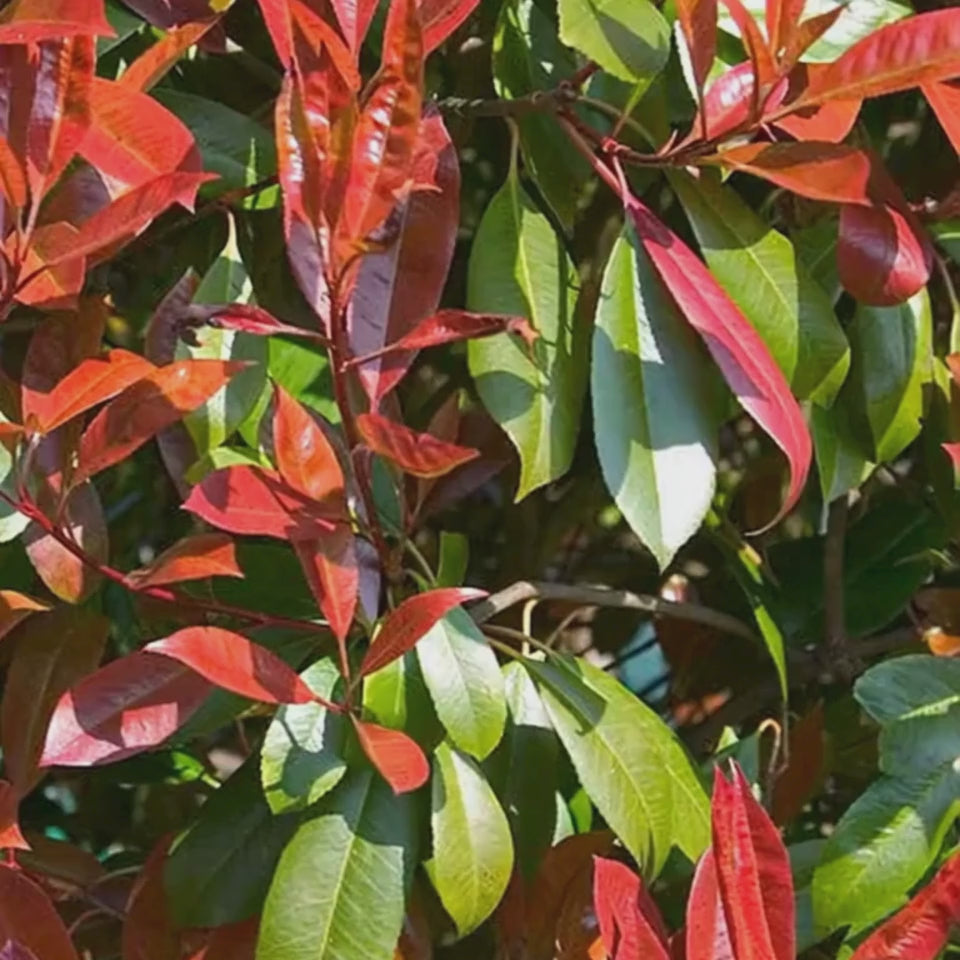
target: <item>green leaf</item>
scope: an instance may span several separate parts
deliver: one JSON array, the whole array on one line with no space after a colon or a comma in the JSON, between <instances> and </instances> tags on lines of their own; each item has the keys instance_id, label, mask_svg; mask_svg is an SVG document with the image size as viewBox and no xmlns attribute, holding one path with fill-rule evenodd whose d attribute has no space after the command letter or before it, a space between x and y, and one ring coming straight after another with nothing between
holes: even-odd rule
<instances>
[{"instance_id":1,"label":"green leaf","mask_svg":"<svg viewBox=\"0 0 960 960\"><path fill-rule=\"evenodd\" d=\"M248 760L205 804L195 822L175 846L166 864L165 879L168 901L177 925L188 927L210 927L245 920L259 913L278 859L299 822L299 815L274 816L263 796L256 763Z\"/></svg>"},{"instance_id":2,"label":"green leaf","mask_svg":"<svg viewBox=\"0 0 960 960\"><path fill-rule=\"evenodd\" d=\"M383 726L405 731L425 749L430 750L442 740L443 732L415 652L411 651L364 678L362 699L365 717Z\"/></svg>"},{"instance_id":3,"label":"green leaf","mask_svg":"<svg viewBox=\"0 0 960 960\"><path fill-rule=\"evenodd\" d=\"M640 865L646 878L654 878L664 865L671 846L676 845L693 862L709 844L710 832L708 800L692 763L673 733L655 713L605 672L582 661L563 658L544 663L525 659L524 664L538 685L551 720L583 786L602 815Z\"/></svg>"},{"instance_id":4,"label":"green leaf","mask_svg":"<svg viewBox=\"0 0 960 960\"><path fill-rule=\"evenodd\" d=\"M198 454L202 455L224 443L250 413L266 386L267 366L267 338L204 326L198 333L199 346L192 346L178 340L176 359L192 358L246 361L252 366L236 375L205 404L185 416L183 421L195 444ZM222 252L202 280L193 300L197 304L250 303L252 298L252 285L238 249L235 222L231 215L228 240Z\"/></svg>"},{"instance_id":5,"label":"green leaf","mask_svg":"<svg viewBox=\"0 0 960 960\"><path fill-rule=\"evenodd\" d=\"M848 924L853 932L863 929L898 907L934 861L947 830L960 811L960 771L949 762L921 777L906 780L884 776L871 784L846 812L829 838L814 876L812 891L815 926L821 937Z\"/></svg>"},{"instance_id":6,"label":"green leaf","mask_svg":"<svg viewBox=\"0 0 960 960\"><path fill-rule=\"evenodd\" d=\"M105 7L105 15L116 35L112 37L98 37L96 42L98 58L103 57L108 53L119 46L130 37L145 27L145 22L130 11L116 0L107 0Z\"/></svg>"},{"instance_id":7,"label":"green leaf","mask_svg":"<svg viewBox=\"0 0 960 960\"><path fill-rule=\"evenodd\" d=\"M627 226L617 241L604 274L594 330L591 384L595 441L605 483L629 525L655 556L661 568L668 566L675 553L698 529L714 495L716 428L703 387L708 380L703 354L666 294L632 228Z\"/></svg>"},{"instance_id":8,"label":"green leaf","mask_svg":"<svg viewBox=\"0 0 960 960\"><path fill-rule=\"evenodd\" d=\"M534 92L552 89L575 72L577 62L572 52L559 42L557 23L533 0L510 0L502 6L493 40L493 69L495 90L501 98L518 98ZM546 112L532 111L516 116L524 165L565 227L571 228L583 189L590 177L590 166L572 146L569 139L553 117Z\"/></svg>"},{"instance_id":9,"label":"green leaf","mask_svg":"<svg viewBox=\"0 0 960 960\"><path fill-rule=\"evenodd\" d=\"M854 354L850 380L855 384L860 414L872 446L871 455L876 462L890 461L897 457L919 434L923 403L923 386L931 377L932 323L929 296L924 288L907 302L893 307L875 307L859 304L849 331Z\"/></svg>"},{"instance_id":10,"label":"green leaf","mask_svg":"<svg viewBox=\"0 0 960 960\"><path fill-rule=\"evenodd\" d=\"M815 868L821 857L826 841L819 838L793 844L788 848L794 885L796 940L796 949L798 955L818 943L821 938L817 935L814 923L812 895L812 882Z\"/></svg>"},{"instance_id":11,"label":"green leaf","mask_svg":"<svg viewBox=\"0 0 960 960\"><path fill-rule=\"evenodd\" d=\"M263 960L392 960L403 922L405 899L416 862L417 840L417 815L411 794L395 796L383 780L368 770L352 771L338 787L322 801L317 816L300 826L280 859L263 912L256 957Z\"/></svg>"},{"instance_id":12,"label":"green leaf","mask_svg":"<svg viewBox=\"0 0 960 960\"><path fill-rule=\"evenodd\" d=\"M193 134L202 157L204 170L216 173L220 178L203 190L209 195L218 196L228 191L241 190L274 176L278 172L275 142L270 130L244 115L218 102L203 97L166 88L154 90L153 95L188 127ZM279 187L273 185L242 200L241 206L246 209L262 209L279 204Z\"/></svg>"},{"instance_id":13,"label":"green leaf","mask_svg":"<svg viewBox=\"0 0 960 960\"><path fill-rule=\"evenodd\" d=\"M504 783L500 794L512 830L518 866L528 880L533 879L544 852L553 844L557 826L557 800L559 743L542 700L531 678L519 663L511 662L503 667L509 716L507 729L501 749L504 772Z\"/></svg>"},{"instance_id":14,"label":"green leaf","mask_svg":"<svg viewBox=\"0 0 960 960\"><path fill-rule=\"evenodd\" d=\"M490 754L502 737L507 713L503 680L495 655L478 627L464 610L456 609L436 623L417 643L415 649L425 684L430 693L437 714L454 746L481 760Z\"/></svg>"},{"instance_id":15,"label":"green leaf","mask_svg":"<svg viewBox=\"0 0 960 960\"><path fill-rule=\"evenodd\" d=\"M343 758L346 724L343 716L329 711L318 703L281 705L268 727L261 753L261 777L268 804L274 813L282 813L303 808L317 801L339 783L347 768ZM328 658L316 662L300 675L317 696L330 700L340 677L338 667Z\"/></svg>"},{"instance_id":16,"label":"green leaf","mask_svg":"<svg viewBox=\"0 0 960 960\"><path fill-rule=\"evenodd\" d=\"M657 74L665 65L669 55L670 33L668 23L649 0L559 0L560 36L562 41L598 63L606 71L623 80L636 80Z\"/></svg>"},{"instance_id":17,"label":"green leaf","mask_svg":"<svg viewBox=\"0 0 960 960\"><path fill-rule=\"evenodd\" d=\"M830 409L813 406L811 418L811 430L816 456L818 472L824 503L828 504L851 490L858 488L872 472L874 466L864 453L856 435L849 405L850 388L846 384Z\"/></svg>"},{"instance_id":18,"label":"green leaf","mask_svg":"<svg viewBox=\"0 0 960 960\"><path fill-rule=\"evenodd\" d=\"M469 262L467 304L471 310L518 315L527 318L540 335L533 348L533 361L523 340L509 333L468 342L469 367L484 405L509 436L519 454L521 468L516 500L563 475L571 464L580 424L582 399L586 381L587 359L583 338L586 325L574 322L575 270L552 227L520 185L514 164L505 184L490 202L476 233Z\"/></svg>"},{"instance_id":19,"label":"green leaf","mask_svg":"<svg viewBox=\"0 0 960 960\"><path fill-rule=\"evenodd\" d=\"M443 905L461 936L467 935L492 914L506 890L513 869L514 851L507 817L479 767L468 757L444 741L436 750L433 764L431 821L433 837L433 856L427 864L428 873Z\"/></svg>"},{"instance_id":20,"label":"green leaf","mask_svg":"<svg viewBox=\"0 0 960 960\"><path fill-rule=\"evenodd\" d=\"M829 407L847 374L850 364L850 349L833 309L831 299L802 263L789 240L759 217L733 190L709 175L698 180L679 172L669 179L681 200L710 270L764 341L798 399L810 399Z\"/></svg>"}]
</instances>

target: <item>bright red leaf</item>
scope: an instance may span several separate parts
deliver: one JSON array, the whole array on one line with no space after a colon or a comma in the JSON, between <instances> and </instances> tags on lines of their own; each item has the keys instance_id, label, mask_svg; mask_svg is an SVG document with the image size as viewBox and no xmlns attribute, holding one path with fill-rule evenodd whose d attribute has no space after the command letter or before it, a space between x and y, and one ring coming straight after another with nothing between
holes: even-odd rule
<instances>
[{"instance_id":1,"label":"bright red leaf","mask_svg":"<svg viewBox=\"0 0 960 960\"><path fill-rule=\"evenodd\" d=\"M766 14L765 18L768 41L770 50L775 60L779 62L789 43L791 38L797 31L798 26L804 7L804 0L766 0L765 10Z\"/></svg>"},{"instance_id":2,"label":"bright red leaf","mask_svg":"<svg viewBox=\"0 0 960 960\"><path fill-rule=\"evenodd\" d=\"M0 943L14 941L31 951L38 960L78 960L77 954L62 920L45 892L21 870L5 863L0 865Z\"/></svg>"},{"instance_id":3,"label":"bright red leaf","mask_svg":"<svg viewBox=\"0 0 960 960\"><path fill-rule=\"evenodd\" d=\"M358 54L373 15L376 9L376 0L333 0L332 4L334 12L344 38L351 50Z\"/></svg>"},{"instance_id":4,"label":"bright red leaf","mask_svg":"<svg viewBox=\"0 0 960 960\"><path fill-rule=\"evenodd\" d=\"M419 477L436 477L447 473L457 467L478 457L479 451L438 440L432 436L414 431L402 424L377 414L367 413L356 418L358 428L365 444L374 452L390 460L406 472Z\"/></svg>"},{"instance_id":5,"label":"bright red leaf","mask_svg":"<svg viewBox=\"0 0 960 960\"><path fill-rule=\"evenodd\" d=\"M776 127L798 140L821 141L835 143L842 141L851 131L860 112L862 100L856 99L833 99L783 116L775 121ZM814 64L803 64L796 68L791 76L791 81L798 75L801 79L801 87L805 86L818 73L826 69L826 65ZM844 7L837 7L836 11L842 11ZM771 104L769 110L777 105Z\"/></svg>"},{"instance_id":6,"label":"bright red leaf","mask_svg":"<svg viewBox=\"0 0 960 960\"><path fill-rule=\"evenodd\" d=\"M191 304L184 309L185 318L192 323L202 323L216 329L230 330L260 336L284 335L314 339L322 339L316 331L283 323L263 308L243 304L209 305Z\"/></svg>"},{"instance_id":7,"label":"bright red leaf","mask_svg":"<svg viewBox=\"0 0 960 960\"><path fill-rule=\"evenodd\" d=\"M422 750L417 743L401 731L358 720L351 714L353 722L360 744L371 763L389 784L396 795L416 790L427 781L430 771L429 764Z\"/></svg>"},{"instance_id":8,"label":"bright red leaf","mask_svg":"<svg viewBox=\"0 0 960 960\"><path fill-rule=\"evenodd\" d=\"M271 703L308 703L317 699L310 689L291 668L272 652L237 633L216 627L190 627L178 631L168 637L149 643L143 648L145 652L162 655L178 661L194 670L213 684L254 700Z\"/></svg>"},{"instance_id":9,"label":"bright red leaf","mask_svg":"<svg viewBox=\"0 0 960 960\"><path fill-rule=\"evenodd\" d=\"M937 82L924 84L921 89L955 150L960 154L960 83Z\"/></svg>"},{"instance_id":10,"label":"bright red leaf","mask_svg":"<svg viewBox=\"0 0 960 960\"><path fill-rule=\"evenodd\" d=\"M63 250L75 242L78 235L77 229L65 222L55 222L40 226L35 230L22 264L20 285L16 291L16 298L20 303L50 310L74 308L84 283L86 268L86 263L83 257L56 262Z\"/></svg>"},{"instance_id":11,"label":"bright red leaf","mask_svg":"<svg viewBox=\"0 0 960 960\"><path fill-rule=\"evenodd\" d=\"M437 589L409 597L387 616L372 642L361 664L360 673L365 675L383 667L413 648L419 639L429 631L434 624L454 608L462 603L487 596L486 591L463 587Z\"/></svg>"},{"instance_id":12,"label":"bright red leaf","mask_svg":"<svg viewBox=\"0 0 960 960\"><path fill-rule=\"evenodd\" d=\"M664 283L688 321L702 338L729 385L744 407L785 453L790 467L790 480L784 504L771 524L775 523L795 505L802 492L812 461L812 443L801 411L784 377L757 333L717 283L704 265L677 236L651 214L643 204L631 196L626 204L641 241Z\"/></svg>"},{"instance_id":13,"label":"bright red leaf","mask_svg":"<svg viewBox=\"0 0 960 960\"><path fill-rule=\"evenodd\" d=\"M244 577L237 563L235 546L230 537L219 533L206 533L185 538L162 553L148 566L129 573L126 578L134 589L141 590L147 587L183 582L217 576Z\"/></svg>"},{"instance_id":14,"label":"bright red leaf","mask_svg":"<svg viewBox=\"0 0 960 960\"><path fill-rule=\"evenodd\" d=\"M5 137L0 137L0 192L13 207L20 208L26 206L27 196L27 185L26 178L21 161L11 148L9 143Z\"/></svg>"},{"instance_id":15,"label":"bright red leaf","mask_svg":"<svg viewBox=\"0 0 960 960\"><path fill-rule=\"evenodd\" d=\"M13 0L0 14L0 44L25 44L60 39L72 35L101 36L114 36L115 32L106 19L103 0Z\"/></svg>"},{"instance_id":16,"label":"bright red leaf","mask_svg":"<svg viewBox=\"0 0 960 960\"><path fill-rule=\"evenodd\" d=\"M761 88L765 88L778 74L767 43L756 21L740 0L722 0L739 31L755 74L759 80Z\"/></svg>"},{"instance_id":17,"label":"bright red leaf","mask_svg":"<svg viewBox=\"0 0 960 960\"><path fill-rule=\"evenodd\" d=\"M321 511L320 506L308 500L285 484L271 471L251 466L234 466L209 473L191 492L183 506L212 525L232 533L270 536L285 540L318 538L333 530L333 518Z\"/></svg>"},{"instance_id":18,"label":"bright red leaf","mask_svg":"<svg viewBox=\"0 0 960 960\"><path fill-rule=\"evenodd\" d=\"M676 6L677 14L688 48L698 95L702 90L705 82L713 66L716 52L717 20L718 11L717 0L678 0Z\"/></svg>"},{"instance_id":19,"label":"bright red leaf","mask_svg":"<svg viewBox=\"0 0 960 960\"><path fill-rule=\"evenodd\" d=\"M686 909L685 944L685 960L735 960L718 888L715 860L712 848L708 848L697 865Z\"/></svg>"},{"instance_id":20,"label":"bright red leaf","mask_svg":"<svg viewBox=\"0 0 960 960\"><path fill-rule=\"evenodd\" d=\"M204 403L226 384L232 376L244 367L244 363L202 359L179 361L157 369L127 389L97 414L81 437L75 479L88 478L126 458L155 435Z\"/></svg>"},{"instance_id":21,"label":"bright red leaf","mask_svg":"<svg viewBox=\"0 0 960 960\"><path fill-rule=\"evenodd\" d=\"M663 923L636 873L620 862L600 857L594 857L593 901L603 943L610 960L670 960Z\"/></svg>"},{"instance_id":22,"label":"bright red leaf","mask_svg":"<svg viewBox=\"0 0 960 960\"><path fill-rule=\"evenodd\" d=\"M478 5L479 0L421 0L420 13L422 24L424 55L433 51L453 33L470 15Z\"/></svg>"},{"instance_id":23,"label":"bright red leaf","mask_svg":"<svg viewBox=\"0 0 960 960\"><path fill-rule=\"evenodd\" d=\"M823 13L807 18L786 33L781 39L782 46L779 56L779 67L781 74L790 71L805 52L832 27L843 12L843 6L838 6ZM801 12L804 4L801 3Z\"/></svg>"},{"instance_id":24,"label":"bright red leaf","mask_svg":"<svg viewBox=\"0 0 960 960\"><path fill-rule=\"evenodd\" d=\"M138 57L123 73L119 82L126 87L145 93L155 85L173 67L183 54L193 46L218 22L218 18L207 18L173 27L156 43Z\"/></svg>"},{"instance_id":25,"label":"bright red leaf","mask_svg":"<svg viewBox=\"0 0 960 960\"><path fill-rule=\"evenodd\" d=\"M17 850L30 850L30 845L24 837L19 826L18 813L20 794L8 780L0 780L0 849Z\"/></svg>"},{"instance_id":26,"label":"bright red leaf","mask_svg":"<svg viewBox=\"0 0 960 960\"><path fill-rule=\"evenodd\" d=\"M294 541L294 548L308 584L340 646L342 664L346 664L345 642L354 618L359 590L359 572L355 537L348 524L338 524L333 531L319 539Z\"/></svg>"},{"instance_id":27,"label":"bright red leaf","mask_svg":"<svg viewBox=\"0 0 960 960\"><path fill-rule=\"evenodd\" d=\"M117 761L160 745L190 718L214 689L206 679L175 660L141 651L136 651L101 668L65 693L58 703L48 729L40 766L90 766Z\"/></svg>"}]
</instances>

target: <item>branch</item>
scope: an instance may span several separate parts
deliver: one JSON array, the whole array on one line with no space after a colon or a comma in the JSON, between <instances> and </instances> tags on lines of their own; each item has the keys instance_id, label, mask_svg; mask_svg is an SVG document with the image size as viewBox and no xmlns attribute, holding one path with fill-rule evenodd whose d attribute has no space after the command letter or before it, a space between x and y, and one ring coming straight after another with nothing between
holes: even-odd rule
<instances>
[{"instance_id":1,"label":"branch","mask_svg":"<svg viewBox=\"0 0 960 960\"><path fill-rule=\"evenodd\" d=\"M728 634L759 642L753 630L739 619L725 613L691 603L669 601L655 596L605 588L545 582L519 581L470 608L470 615L477 624L482 624L511 607L532 599L566 601L582 606L587 606L636 610L647 614L685 620L711 626Z\"/></svg>"}]
</instances>

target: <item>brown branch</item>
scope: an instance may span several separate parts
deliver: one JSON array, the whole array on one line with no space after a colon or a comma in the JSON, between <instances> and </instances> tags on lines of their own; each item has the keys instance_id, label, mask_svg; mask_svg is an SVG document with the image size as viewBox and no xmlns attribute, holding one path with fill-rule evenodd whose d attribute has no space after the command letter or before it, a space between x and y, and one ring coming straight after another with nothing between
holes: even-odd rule
<instances>
[{"instance_id":1,"label":"brown branch","mask_svg":"<svg viewBox=\"0 0 960 960\"><path fill-rule=\"evenodd\" d=\"M844 582L844 553L848 511L848 498L845 494L830 503L828 510L827 528L825 540L823 572L825 643L825 651L828 667L842 677L850 678L862 669L848 649L845 613Z\"/></svg>"}]
</instances>

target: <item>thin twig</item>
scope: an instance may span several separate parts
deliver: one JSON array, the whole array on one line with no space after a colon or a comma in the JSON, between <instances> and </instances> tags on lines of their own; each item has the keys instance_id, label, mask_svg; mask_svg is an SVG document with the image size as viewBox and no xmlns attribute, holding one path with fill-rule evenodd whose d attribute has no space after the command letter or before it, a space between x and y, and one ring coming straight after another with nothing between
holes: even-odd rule
<instances>
[{"instance_id":1,"label":"thin twig","mask_svg":"<svg viewBox=\"0 0 960 960\"><path fill-rule=\"evenodd\" d=\"M825 543L823 572L824 576L824 616L826 651L830 667L841 676L849 677L858 672L847 648L844 587L844 553L848 512L848 498L845 494L829 504Z\"/></svg>"}]
</instances>

